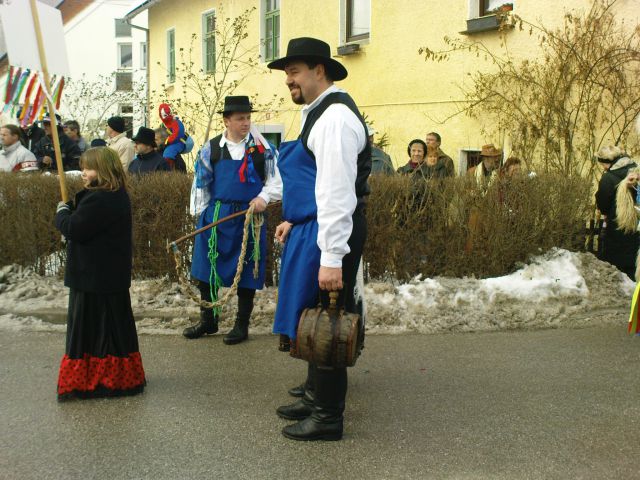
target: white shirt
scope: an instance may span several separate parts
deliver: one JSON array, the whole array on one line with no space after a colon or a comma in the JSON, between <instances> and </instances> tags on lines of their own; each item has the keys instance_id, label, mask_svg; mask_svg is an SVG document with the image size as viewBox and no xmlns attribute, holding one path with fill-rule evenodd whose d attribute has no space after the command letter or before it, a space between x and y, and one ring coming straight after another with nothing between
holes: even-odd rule
<instances>
[{"instance_id":1,"label":"white shirt","mask_svg":"<svg viewBox=\"0 0 640 480\"><path fill-rule=\"evenodd\" d=\"M258 195L267 205L271 201L277 201L282 199L282 180L277 165L277 156L274 151L274 157L275 166L274 168L275 174L271 175L265 163L265 176L266 180L262 190ZM237 144L226 138L226 130L220 140L219 144L221 149L226 145L232 160L243 160L250 133L242 140Z\"/></svg>"},{"instance_id":2,"label":"white shirt","mask_svg":"<svg viewBox=\"0 0 640 480\"><path fill-rule=\"evenodd\" d=\"M342 258L351 251L347 243L353 229L352 216L357 204L355 185L357 174L357 155L366 147L367 137L362 123L354 113L344 104L333 104L327 108L313 126L308 138L307 146L313 153L316 159L317 171L315 193L317 208L317 218L319 226L317 244L321 251L321 266L336 268L342 268ZM344 91L332 85L310 104L302 107L302 128L309 113L330 93Z\"/></svg>"},{"instance_id":3,"label":"white shirt","mask_svg":"<svg viewBox=\"0 0 640 480\"><path fill-rule=\"evenodd\" d=\"M272 175L265 164L265 171L266 181L258 197L262 198L267 204L273 201L277 201L282 199L282 180L277 165L277 151L274 151L274 174ZM226 130L221 137L219 144L221 149L226 145L232 160L240 161L244 159L244 155L249 135L260 136L261 143L267 144L266 140L262 137L256 129L252 126L252 131L243 138L240 142L236 143L226 138ZM198 216L207 207L210 200L209 187L202 189L197 187L197 175L194 176L191 192L190 205L190 214Z\"/></svg>"}]
</instances>

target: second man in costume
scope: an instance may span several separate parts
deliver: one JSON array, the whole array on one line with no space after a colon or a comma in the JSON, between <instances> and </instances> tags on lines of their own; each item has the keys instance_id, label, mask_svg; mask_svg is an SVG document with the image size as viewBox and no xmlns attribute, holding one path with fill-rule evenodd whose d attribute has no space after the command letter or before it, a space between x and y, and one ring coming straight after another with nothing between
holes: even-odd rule
<instances>
[{"instance_id":1,"label":"second man in costume","mask_svg":"<svg viewBox=\"0 0 640 480\"><path fill-rule=\"evenodd\" d=\"M226 130L202 146L197 163L191 198L191 214L199 216L198 228L206 225L253 205L256 213L263 212L269 202L280 200L282 196L282 183L276 166L277 152L251 124L252 107L247 96L227 96L221 112ZM240 254L244 228L244 217L240 216L219 225L198 235L195 240L191 274L198 281L202 301L211 302L217 300L219 287L230 287L233 283ZM260 234L249 238L242 274L238 286L238 310L234 327L223 339L225 344L236 344L248 339L248 329L256 289L260 289L264 286L266 258L266 221L260 229ZM201 318L197 325L185 329L183 335L191 339L218 332L218 309L201 307ZM254 275L254 263L251 259L259 261L258 275Z\"/></svg>"}]
</instances>

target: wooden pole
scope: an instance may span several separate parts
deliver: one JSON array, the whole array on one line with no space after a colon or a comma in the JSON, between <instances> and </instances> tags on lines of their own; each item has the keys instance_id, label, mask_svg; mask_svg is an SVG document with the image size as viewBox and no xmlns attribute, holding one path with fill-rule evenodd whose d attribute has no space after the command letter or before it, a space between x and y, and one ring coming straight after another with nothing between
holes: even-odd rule
<instances>
[{"instance_id":1,"label":"wooden pole","mask_svg":"<svg viewBox=\"0 0 640 480\"><path fill-rule=\"evenodd\" d=\"M60 142L57 129L58 127L54 106L50 98L47 96L48 109L51 120L52 137L54 146L55 157L60 185L62 202L68 202L68 194L66 186L65 178L60 147ZM46 57L38 13L36 0L30 0L31 9L34 25L38 47L40 60L46 89L49 94L53 95L47 66Z\"/></svg>"}]
</instances>

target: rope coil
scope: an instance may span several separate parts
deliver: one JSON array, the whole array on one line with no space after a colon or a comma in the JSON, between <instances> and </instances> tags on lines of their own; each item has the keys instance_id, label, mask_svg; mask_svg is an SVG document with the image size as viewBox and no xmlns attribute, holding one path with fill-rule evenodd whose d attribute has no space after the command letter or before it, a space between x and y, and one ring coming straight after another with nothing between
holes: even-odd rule
<instances>
[{"instance_id":1,"label":"rope coil","mask_svg":"<svg viewBox=\"0 0 640 480\"><path fill-rule=\"evenodd\" d=\"M250 205L246 212L244 221L242 243L235 274L232 285L222 298L217 299L212 302L207 302L194 293L192 284L188 281L189 275L182 260L181 253L178 248L172 248L174 257L179 284L183 287L185 293L201 307L207 309L214 309L218 310L222 308L232 296L235 296L243 270L246 256L249 237L251 234L254 244L254 250L251 258L254 262L253 274L256 279L259 273L260 251L260 230L264 223L264 215L260 213L253 214L254 206ZM219 280L215 271L212 271L212 279ZM216 251L214 257L218 255ZM213 231L212 236L216 233Z\"/></svg>"}]
</instances>

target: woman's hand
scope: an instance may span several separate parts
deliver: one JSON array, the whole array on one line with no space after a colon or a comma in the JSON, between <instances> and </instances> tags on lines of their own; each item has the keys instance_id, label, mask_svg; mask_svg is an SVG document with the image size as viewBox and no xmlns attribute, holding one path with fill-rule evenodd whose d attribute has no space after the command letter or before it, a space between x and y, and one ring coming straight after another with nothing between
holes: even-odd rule
<instances>
[{"instance_id":1,"label":"woman's hand","mask_svg":"<svg viewBox=\"0 0 640 480\"><path fill-rule=\"evenodd\" d=\"M626 179L626 183L627 187L631 188L636 186L640 177L640 173L636 172L632 172L627 175Z\"/></svg>"},{"instance_id":2,"label":"woman's hand","mask_svg":"<svg viewBox=\"0 0 640 480\"><path fill-rule=\"evenodd\" d=\"M279 243L283 244L285 241L293 225L286 221L284 221L276 227L275 234L275 238Z\"/></svg>"}]
</instances>

